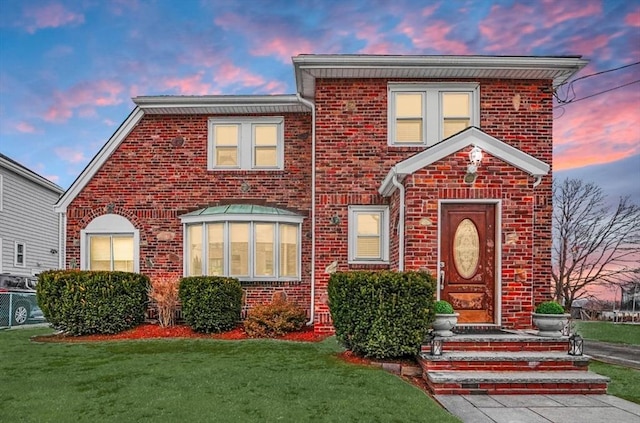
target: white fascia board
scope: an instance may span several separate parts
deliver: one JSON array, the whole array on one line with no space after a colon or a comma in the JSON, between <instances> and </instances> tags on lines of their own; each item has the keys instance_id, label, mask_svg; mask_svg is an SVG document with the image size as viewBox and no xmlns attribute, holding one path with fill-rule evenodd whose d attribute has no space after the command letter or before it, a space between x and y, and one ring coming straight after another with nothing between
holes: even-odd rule
<instances>
[{"instance_id":1,"label":"white fascia board","mask_svg":"<svg viewBox=\"0 0 640 423\"><path fill-rule=\"evenodd\" d=\"M156 108L178 107L187 108L241 106L263 106L267 105L274 106L280 105L285 106L302 104L294 93L289 95L258 95L252 96L242 95L236 96L232 95L210 96L140 96L132 99L137 106L144 110L152 110Z\"/></svg>"},{"instance_id":2,"label":"white fascia board","mask_svg":"<svg viewBox=\"0 0 640 423\"><path fill-rule=\"evenodd\" d=\"M218 214L214 215L180 216L182 224L210 222L224 222L228 221L233 222L269 222L288 223L301 224L305 220L303 216L282 215L264 214Z\"/></svg>"},{"instance_id":3,"label":"white fascia board","mask_svg":"<svg viewBox=\"0 0 640 423\"><path fill-rule=\"evenodd\" d=\"M415 155L396 164L389 172L383 181L379 189L379 193L384 196L389 196L394 192L396 187L392 184L393 174L397 175L399 182L407 176L448 156L453 154L462 149L472 145L480 148L495 157L535 177L539 177L548 174L550 166L546 163L512 146L489 135L475 127L471 127Z\"/></svg>"},{"instance_id":4,"label":"white fascia board","mask_svg":"<svg viewBox=\"0 0 640 423\"><path fill-rule=\"evenodd\" d=\"M64 189L53 182L39 175L27 168L9 158L0 157L0 166L5 168L30 181L35 183L59 195L63 194Z\"/></svg>"},{"instance_id":5,"label":"white fascia board","mask_svg":"<svg viewBox=\"0 0 640 423\"><path fill-rule=\"evenodd\" d=\"M136 107L127 118L120 126L103 147L89 163L75 181L54 206L54 211L61 213L66 212L68 206L89 182L97 172L101 168L111 155L119 146L143 117L144 113L140 107Z\"/></svg>"}]
</instances>

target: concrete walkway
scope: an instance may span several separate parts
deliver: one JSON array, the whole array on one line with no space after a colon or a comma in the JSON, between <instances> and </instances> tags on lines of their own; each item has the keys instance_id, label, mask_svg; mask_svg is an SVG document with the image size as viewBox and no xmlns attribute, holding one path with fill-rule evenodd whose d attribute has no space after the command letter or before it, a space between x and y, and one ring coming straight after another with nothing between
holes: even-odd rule
<instances>
[{"instance_id":1,"label":"concrete walkway","mask_svg":"<svg viewBox=\"0 0 640 423\"><path fill-rule=\"evenodd\" d=\"M443 407L466 423L601 423L605 422L626 423L640 423L640 405L609 395L436 395L435 398Z\"/></svg>"}]
</instances>

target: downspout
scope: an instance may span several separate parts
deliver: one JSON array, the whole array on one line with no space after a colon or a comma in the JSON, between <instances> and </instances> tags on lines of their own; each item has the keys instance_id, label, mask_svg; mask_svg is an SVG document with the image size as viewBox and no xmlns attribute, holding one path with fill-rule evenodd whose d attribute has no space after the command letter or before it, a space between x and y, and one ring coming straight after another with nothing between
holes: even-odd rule
<instances>
[{"instance_id":1,"label":"downspout","mask_svg":"<svg viewBox=\"0 0 640 423\"><path fill-rule=\"evenodd\" d=\"M316 211L316 113L315 104L312 102L303 98L299 93L295 93L299 101L309 107L312 111L312 148L311 157L312 161L311 165L312 169L311 180L311 240L312 244L311 249L311 274L310 313L310 317L306 325L310 326L314 324L315 314L315 268L316 246L316 221L315 217Z\"/></svg>"},{"instance_id":2,"label":"downspout","mask_svg":"<svg viewBox=\"0 0 640 423\"><path fill-rule=\"evenodd\" d=\"M399 194L400 200L399 211L398 234L399 239L398 252L399 255L398 260L398 271L404 271L404 237L405 205L405 188L403 184L399 183L397 177L396 170L397 169L393 168L394 173L393 177L391 181L393 185L399 189Z\"/></svg>"},{"instance_id":3,"label":"downspout","mask_svg":"<svg viewBox=\"0 0 640 423\"><path fill-rule=\"evenodd\" d=\"M58 269L65 269L66 261L66 212L59 212L59 231L58 260Z\"/></svg>"}]
</instances>

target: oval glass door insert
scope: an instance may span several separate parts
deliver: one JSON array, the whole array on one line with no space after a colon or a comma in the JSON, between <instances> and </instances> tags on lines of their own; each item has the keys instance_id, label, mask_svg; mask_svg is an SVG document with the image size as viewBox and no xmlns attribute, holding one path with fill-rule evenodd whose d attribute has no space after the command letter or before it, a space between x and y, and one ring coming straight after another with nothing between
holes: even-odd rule
<instances>
[{"instance_id":1,"label":"oval glass door insert","mask_svg":"<svg viewBox=\"0 0 640 423\"><path fill-rule=\"evenodd\" d=\"M459 275L465 279L469 279L475 275L479 261L480 243L478 230L475 225L470 219L466 218L460 222L455 232L453 243L453 256L456 269Z\"/></svg>"}]
</instances>

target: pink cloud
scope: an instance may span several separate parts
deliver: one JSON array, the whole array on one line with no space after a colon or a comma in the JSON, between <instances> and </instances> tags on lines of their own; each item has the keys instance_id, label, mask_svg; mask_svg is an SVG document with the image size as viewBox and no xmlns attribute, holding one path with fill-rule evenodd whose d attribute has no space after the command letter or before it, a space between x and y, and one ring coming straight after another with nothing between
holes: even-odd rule
<instances>
[{"instance_id":1,"label":"pink cloud","mask_svg":"<svg viewBox=\"0 0 640 423\"><path fill-rule=\"evenodd\" d=\"M76 150L70 147L61 146L54 148L54 152L58 158L68 163L74 164L78 164L85 163L87 159L82 151Z\"/></svg>"},{"instance_id":2,"label":"pink cloud","mask_svg":"<svg viewBox=\"0 0 640 423\"><path fill-rule=\"evenodd\" d=\"M274 56L285 63L290 63L291 57L303 53L311 52L314 50L311 42L302 38L290 37L283 37L277 36L273 38L264 40L262 41L259 46L256 46L250 50L250 53L255 56Z\"/></svg>"},{"instance_id":3,"label":"pink cloud","mask_svg":"<svg viewBox=\"0 0 640 423\"><path fill-rule=\"evenodd\" d=\"M583 56L589 57L593 57L597 51L599 59L606 59L610 58L610 53L608 47L612 37L605 35L601 35L591 38L587 38L580 35L572 38L569 40L572 50L580 52Z\"/></svg>"},{"instance_id":4,"label":"pink cloud","mask_svg":"<svg viewBox=\"0 0 640 423\"><path fill-rule=\"evenodd\" d=\"M52 106L45 112L44 119L51 122L63 122L69 119L76 113L86 116L95 115L95 107L101 107L117 105L122 102L120 95L124 90L123 86L120 82L107 80L99 80L97 81L83 82L64 92L55 92L53 95Z\"/></svg>"},{"instance_id":5,"label":"pink cloud","mask_svg":"<svg viewBox=\"0 0 640 423\"><path fill-rule=\"evenodd\" d=\"M210 84L202 82L203 72L198 72L197 74L181 78L175 77L164 78L160 84L164 89L176 90L178 94L185 95L206 95L212 93L212 89Z\"/></svg>"},{"instance_id":6,"label":"pink cloud","mask_svg":"<svg viewBox=\"0 0 640 423\"><path fill-rule=\"evenodd\" d=\"M540 21L545 28L549 28L554 27L564 22L571 20L587 17L601 15L602 9L600 2L571 1L543 0L542 7L544 16L541 17Z\"/></svg>"},{"instance_id":7,"label":"pink cloud","mask_svg":"<svg viewBox=\"0 0 640 423\"><path fill-rule=\"evenodd\" d=\"M26 122L22 121L23 122L18 122L15 127L15 128L18 132L25 133L36 133L36 128L32 125Z\"/></svg>"},{"instance_id":8,"label":"pink cloud","mask_svg":"<svg viewBox=\"0 0 640 423\"><path fill-rule=\"evenodd\" d=\"M445 54L463 55L470 54L470 50L464 42L448 38L452 31L453 27L445 21L432 21L429 25L411 26L404 26L400 29L406 36L410 38L414 46L425 49L435 50Z\"/></svg>"},{"instance_id":9,"label":"pink cloud","mask_svg":"<svg viewBox=\"0 0 640 423\"><path fill-rule=\"evenodd\" d=\"M257 87L265 84L265 80L262 76L254 74L247 70L236 66L230 63L222 63L215 72L214 79L218 84L224 85L239 84L245 87Z\"/></svg>"},{"instance_id":10,"label":"pink cloud","mask_svg":"<svg viewBox=\"0 0 640 423\"><path fill-rule=\"evenodd\" d=\"M624 21L627 25L635 27L640 27L640 8L638 8L638 9L626 15Z\"/></svg>"},{"instance_id":11,"label":"pink cloud","mask_svg":"<svg viewBox=\"0 0 640 423\"><path fill-rule=\"evenodd\" d=\"M56 28L71 25L76 25L84 23L84 15L75 13L65 9L65 7L58 3L51 3L47 5L29 8L24 11L24 15L27 21L26 30L30 33L34 33L38 30L48 28Z\"/></svg>"}]
</instances>

